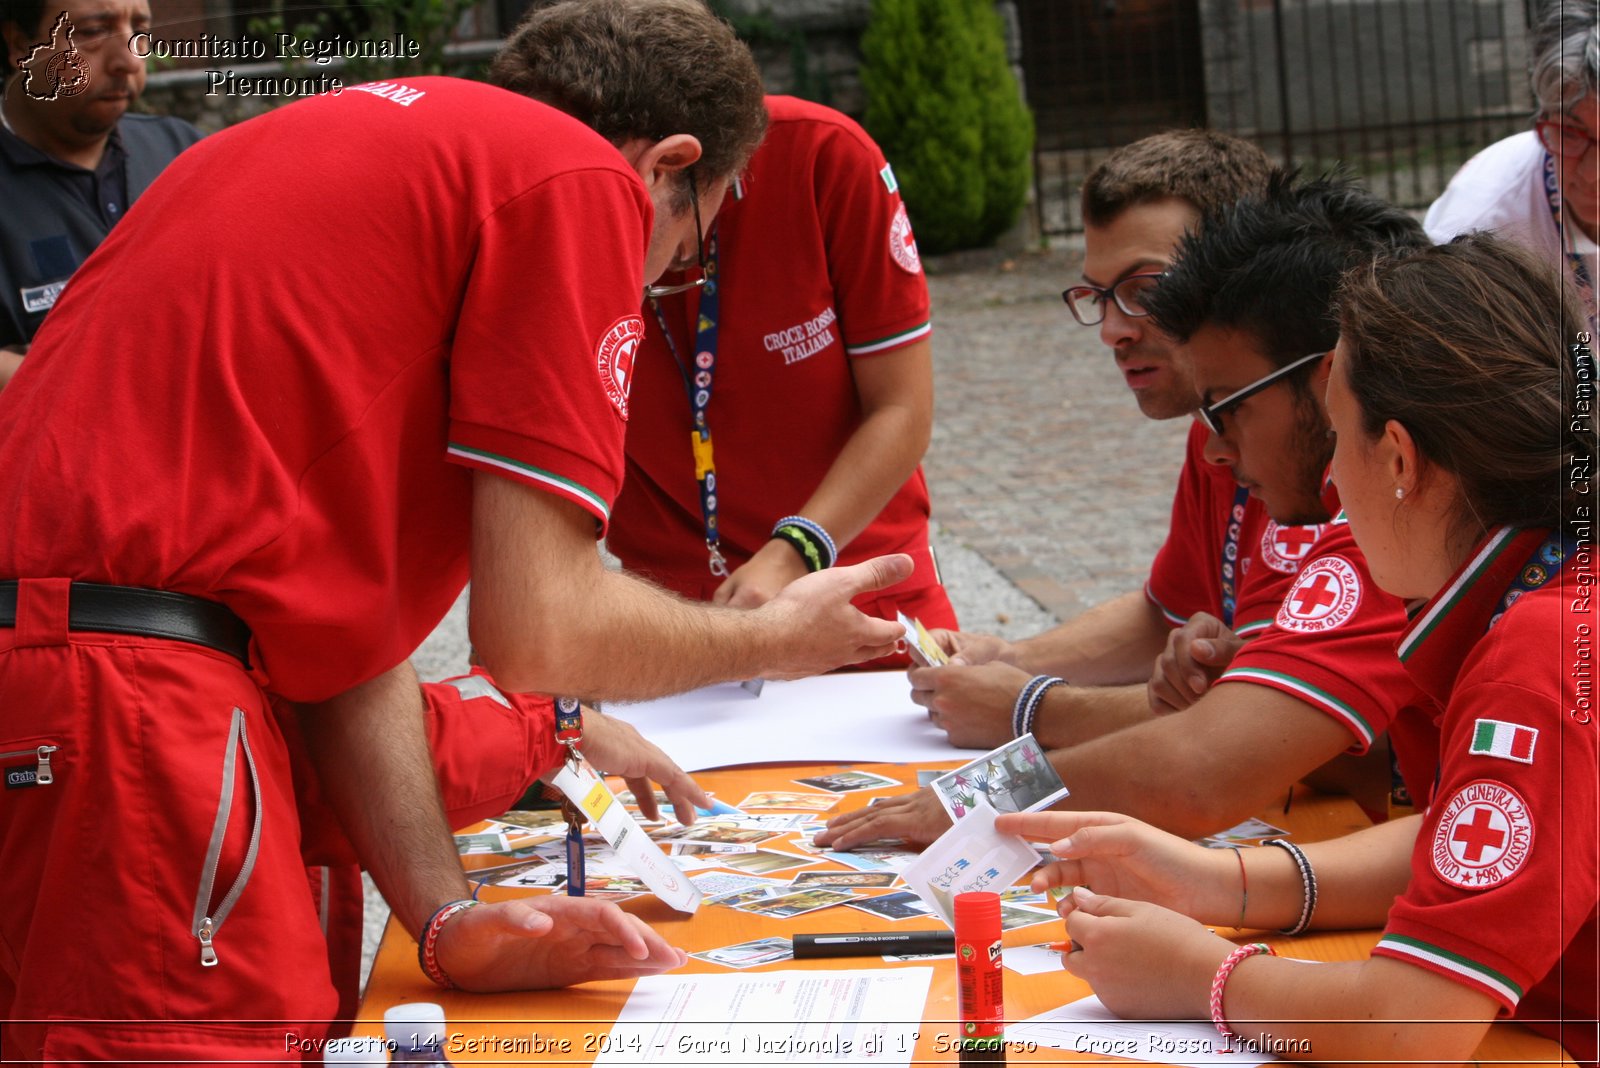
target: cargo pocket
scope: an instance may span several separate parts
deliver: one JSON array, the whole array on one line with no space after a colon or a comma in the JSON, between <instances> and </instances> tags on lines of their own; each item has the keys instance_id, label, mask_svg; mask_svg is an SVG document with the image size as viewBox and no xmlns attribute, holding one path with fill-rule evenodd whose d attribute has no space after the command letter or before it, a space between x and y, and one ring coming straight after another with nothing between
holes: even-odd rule
<instances>
[{"instance_id":1,"label":"cargo pocket","mask_svg":"<svg viewBox=\"0 0 1600 1068\"><path fill-rule=\"evenodd\" d=\"M244 891L255 865L261 838L262 810L260 784L250 746L243 709L235 707L232 714L222 767L221 788L217 810L203 866L193 914L192 933L199 943L201 964L209 968L220 963L214 943L228 916ZM231 817L241 753L252 799L253 817L247 850L231 885L219 903L214 901L220 855Z\"/></svg>"}]
</instances>

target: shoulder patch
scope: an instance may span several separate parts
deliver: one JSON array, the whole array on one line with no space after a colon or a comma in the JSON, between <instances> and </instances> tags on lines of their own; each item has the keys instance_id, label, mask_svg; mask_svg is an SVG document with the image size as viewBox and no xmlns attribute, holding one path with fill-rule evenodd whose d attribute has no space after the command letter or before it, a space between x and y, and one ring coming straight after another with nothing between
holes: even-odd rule
<instances>
[{"instance_id":1,"label":"shoulder patch","mask_svg":"<svg viewBox=\"0 0 1600 1068\"><path fill-rule=\"evenodd\" d=\"M921 272L921 261L907 211L904 203L900 203L891 222L889 241L890 252L896 264L908 273L917 274Z\"/></svg>"},{"instance_id":2,"label":"shoulder patch","mask_svg":"<svg viewBox=\"0 0 1600 1068\"><path fill-rule=\"evenodd\" d=\"M898 184L892 170L892 166L887 163L878 174L884 183L888 193L892 194L898 191Z\"/></svg>"},{"instance_id":3,"label":"shoulder patch","mask_svg":"<svg viewBox=\"0 0 1600 1068\"><path fill-rule=\"evenodd\" d=\"M1276 618L1277 625L1288 630L1309 633L1330 631L1344 624L1354 615L1361 602L1362 586L1360 573L1348 560L1339 556L1326 556L1317 559L1302 570L1281 605Z\"/></svg>"},{"instance_id":4,"label":"shoulder patch","mask_svg":"<svg viewBox=\"0 0 1600 1068\"><path fill-rule=\"evenodd\" d=\"M597 345L597 370L603 388L608 398L624 420L628 419L628 397L637 350L644 335L644 323L639 315L622 316L604 332Z\"/></svg>"},{"instance_id":5,"label":"shoulder patch","mask_svg":"<svg viewBox=\"0 0 1600 1068\"><path fill-rule=\"evenodd\" d=\"M1431 848L1432 867L1439 878L1447 884L1469 890L1488 889L1511 880L1525 865L1530 856L1535 827L1523 798L1511 787L1492 780L1476 780L1459 789L1442 807Z\"/></svg>"},{"instance_id":6,"label":"shoulder patch","mask_svg":"<svg viewBox=\"0 0 1600 1068\"><path fill-rule=\"evenodd\" d=\"M1294 574L1326 528L1320 524L1297 526L1281 526L1275 521L1269 520L1263 533L1260 549L1262 560L1274 570L1286 574Z\"/></svg>"},{"instance_id":7,"label":"shoulder patch","mask_svg":"<svg viewBox=\"0 0 1600 1068\"><path fill-rule=\"evenodd\" d=\"M1475 721L1473 734L1469 744L1469 753L1514 761L1531 765L1534 760L1534 750L1539 732L1534 728L1508 722L1480 718Z\"/></svg>"}]
</instances>

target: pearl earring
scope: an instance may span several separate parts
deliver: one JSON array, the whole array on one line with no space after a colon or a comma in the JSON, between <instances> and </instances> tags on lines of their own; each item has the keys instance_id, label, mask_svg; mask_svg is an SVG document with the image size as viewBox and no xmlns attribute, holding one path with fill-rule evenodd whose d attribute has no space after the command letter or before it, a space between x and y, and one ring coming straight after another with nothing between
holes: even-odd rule
<instances>
[{"instance_id":1,"label":"pearl earring","mask_svg":"<svg viewBox=\"0 0 1600 1068\"><path fill-rule=\"evenodd\" d=\"M1395 487L1395 495L1396 499L1404 499L1404 489L1400 487Z\"/></svg>"}]
</instances>

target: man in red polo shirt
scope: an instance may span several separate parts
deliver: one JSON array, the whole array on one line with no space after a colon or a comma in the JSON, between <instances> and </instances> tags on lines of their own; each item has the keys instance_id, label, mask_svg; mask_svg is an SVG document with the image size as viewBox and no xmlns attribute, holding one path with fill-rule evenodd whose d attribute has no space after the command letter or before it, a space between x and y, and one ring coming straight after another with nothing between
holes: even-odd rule
<instances>
[{"instance_id":1,"label":"man in red polo shirt","mask_svg":"<svg viewBox=\"0 0 1600 1068\"><path fill-rule=\"evenodd\" d=\"M893 620L899 610L933 628L957 626L929 545L929 498L920 463L932 430L933 394L928 293L917 248L892 169L859 125L833 109L788 97L770 96L768 134L720 213L707 245L709 281L703 288L650 302L635 371L638 390L626 441L627 473L607 542L626 567L690 598L746 608L762 604L795 579L824 565L830 541L841 564L901 551L917 562L908 580L855 602L867 614ZM828 533L822 552L808 559L804 538L779 529L788 516L800 516Z\"/></svg>"},{"instance_id":2,"label":"man in red polo shirt","mask_svg":"<svg viewBox=\"0 0 1600 1068\"><path fill-rule=\"evenodd\" d=\"M175 161L75 275L0 402L0 511L12 519L0 566L0 752L36 754L0 808L0 936L12 962L0 971L3 1056L34 1060L298 1059L278 1027L227 1021L327 1021L336 999L306 878L287 748L268 703L292 704L328 802L399 918L425 941L428 974L474 990L545 986L674 968L683 955L613 905L569 898L470 906L427 756L417 681L405 660L472 576L472 641L503 690L644 698L725 678L805 674L885 653L897 629L850 609L849 599L906 577L910 561L897 557L805 578L753 613L692 606L602 567L594 550L619 484L641 288L674 262L685 262L764 127L759 78L746 49L695 0L587 0L540 7L501 54L516 92L446 78L370 84L289 106L211 137ZM594 715L580 728L603 751L616 727Z\"/></svg>"},{"instance_id":3,"label":"man in red polo shirt","mask_svg":"<svg viewBox=\"0 0 1600 1068\"><path fill-rule=\"evenodd\" d=\"M970 632L940 636L957 661L942 668L912 670L913 696L958 747L991 748L1012 738L1014 706L1032 676L1066 679L1041 694L1030 727L1046 747L1071 745L1150 717L1146 683L1172 629L1201 614L1229 621L1239 634L1255 634L1270 619L1314 530L1277 527L1256 502L1243 495L1226 471L1203 461L1203 428L1192 427L1172 506L1168 538L1155 557L1145 590L1129 592L1043 633L1017 643ZM1063 294L1076 320L1097 327L1144 416L1161 421L1193 414L1197 395L1173 342L1152 326L1139 299L1171 261L1180 238L1203 217L1263 188L1272 164L1255 144L1204 129L1157 134L1115 151L1091 173L1084 185L1085 255L1082 282Z\"/></svg>"},{"instance_id":4,"label":"man in red polo shirt","mask_svg":"<svg viewBox=\"0 0 1600 1068\"><path fill-rule=\"evenodd\" d=\"M1436 752L1427 717L1416 710L1427 703L1392 653L1406 617L1402 603L1372 586L1364 558L1338 516L1337 495L1324 476L1332 448L1320 399L1327 353L1337 339L1337 322L1329 313L1344 269L1381 252L1426 245L1426 237L1412 217L1345 183L1327 181L1296 188L1278 175L1264 197L1246 198L1184 238L1161 283L1142 298L1156 326L1182 342L1200 394L1206 461L1226 469L1280 524L1324 526L1268 625L1241 647L1236 634L1214 631L1213 639L1229 662L1217 685L1202 679L1198 695L1183 695L1194 661L1178 658L1178 687L1164 691L1176 711L1048 754L1072 794L1059 807L1119 811L1187 836L1208 834L1261 811L1292 783L1343 752L1365 753L1392 722L1410 741L1399 749L1408 787L1426 791L1428 762ZM923 790L839 817L817 841L840 848L887 835L928 842L950 823L931 791Z\"/></svg>"}]
</instances>

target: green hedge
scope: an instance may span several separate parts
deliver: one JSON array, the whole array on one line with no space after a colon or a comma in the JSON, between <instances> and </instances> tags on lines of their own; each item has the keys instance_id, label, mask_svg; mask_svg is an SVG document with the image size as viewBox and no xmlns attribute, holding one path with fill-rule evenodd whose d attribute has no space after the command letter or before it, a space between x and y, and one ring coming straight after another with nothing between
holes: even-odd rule
<instances>
[{"instance_id":1,"label":"green hedge","mask_svg":"<svg viewBox=\"0 0 1600 1068\"><path fill-rule=\"evenodd\" d=\"M864 123L893 166L916 231L919 246L932 253L989 245L1014 223L1027 195L1034 126L1006 59L1002 27L991 0L874 0L871 22L862 39L862 80L867 99Z\"/></svg>"}]
</instances>

